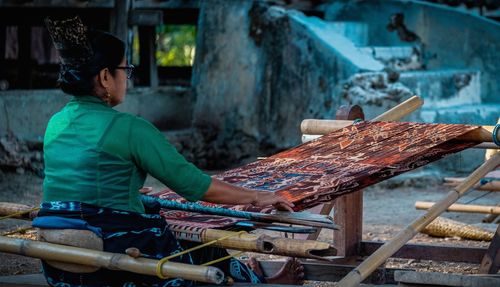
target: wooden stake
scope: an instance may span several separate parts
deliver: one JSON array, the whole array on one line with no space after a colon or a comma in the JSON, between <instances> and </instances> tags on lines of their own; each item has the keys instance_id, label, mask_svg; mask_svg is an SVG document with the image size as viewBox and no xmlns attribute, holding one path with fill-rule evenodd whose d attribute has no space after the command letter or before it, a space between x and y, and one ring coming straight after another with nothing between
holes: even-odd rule
<instances>
[{"instance_id":1,"label":"wooden stake","mask_svg":"<svg viewBox=\"0 0 500 287\"><path fill-rule=\"evenodd\" d=\"M418 218L400 232L390 241L386 243L364 261L339 282L337 286L348 287L352 287L357 286L375 270L379 266L386 260L396 252L407 242L417 234L421 230L436 218L467 191L473 187L475 183L479 181L483 177L490 171L500 164L500 154L496 154L477 169L458 186L449 192L447 196L432 207L422 216Z\"/></svg>"},{"instance_id":2,"label":"wooden stake","mask_svg":"<svg viewBox=\"0 0 500 287\"><path fill-rule=\"evenodd\" d=\"M0 251L43 259L105 268L113 270L119 270L132 272L152 276L156 276L156 268L159 260L148 259L144 258L134 258L125 254L112 253L62 245L37 241L0 236ZM217 284L223 283L224 278L224 274L220 269L213 267L200 266L171 262L167 262L162 265L161 272L163 276L172 278L179 277L188 280Z\"/></svg>"},{"instance_id":3,"label":"wooden stake","mask_svg":"<svg viewBox=\"0 0 500 287\"><path fill-rule=\"evenodd\" d=\"M476 213L493 214L500 215L500 207L494 206L471 205L461 204L453 204L447 208L446 211L450 212L455 212ZM414 204L416 209L425 210L430 208L436 203L434 202L428 202L418 201Z\"/></svg>"}]
</instances>

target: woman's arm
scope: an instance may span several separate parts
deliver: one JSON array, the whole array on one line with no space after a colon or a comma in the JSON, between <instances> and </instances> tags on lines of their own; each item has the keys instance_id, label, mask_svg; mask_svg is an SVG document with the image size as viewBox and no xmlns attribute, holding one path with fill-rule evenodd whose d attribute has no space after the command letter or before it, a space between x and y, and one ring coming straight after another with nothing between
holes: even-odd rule
<instances>
[{"instance_id":1,"label":"woman's arm","mask_svg":"<svg viewBox=\"0 0 500 287\"><path fill-rule=\"evenodd\" d=\"M202 200L214 203L225 204L253 204L251 205L262 207L271 205L278 209L292 211L293 204L271 192L252 190L226 183L209 176L190 163L181 155L177 151L166 139L164 135L150 123L142 119L134 117L129 132L128 142L132 160L143 170L149 173L177 193L190 201L195 201ZM120 147L120 143L116 143L115 147Z\"/></svg>"},{"instance_id":2,"label":"woman's arm","mask_svg":"<svg viewBox=\"0 0 500 287\"><path fill-rule=\"evenodd\" d=\"M284 210L293 211L292 207L295 206L291 202L271 192L253 190L233 185L214 178L213 177L211 183L207 191L201 199L204 201L221 204L250 204L261 207L272 205L277 209Z\"/></svg>"}]
</instances>

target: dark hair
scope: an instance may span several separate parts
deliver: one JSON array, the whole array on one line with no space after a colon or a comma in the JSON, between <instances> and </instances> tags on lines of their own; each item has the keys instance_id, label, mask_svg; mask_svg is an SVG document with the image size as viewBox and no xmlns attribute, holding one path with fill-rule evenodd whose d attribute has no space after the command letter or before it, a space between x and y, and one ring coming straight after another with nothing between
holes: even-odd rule
<instances>
[{"instance_id":1,"label":"dark hair","mask_svg":"<svg viewBox=\"0 0 500 287\"><path fill-rule=\"evenodd\" d=\"M103 68L110 68L111 73L114 75L114 69L112 69L120 64L125 54L125 43L120 39L109 33L97 30L91 30L88 34L88 38L94 55L84 64L76 68L72 67L71 68L61 65L58 82L59 86L63 92L76 96L85 95L93 95L95 86L93 79Z\"/></svg>"}]
</instances>

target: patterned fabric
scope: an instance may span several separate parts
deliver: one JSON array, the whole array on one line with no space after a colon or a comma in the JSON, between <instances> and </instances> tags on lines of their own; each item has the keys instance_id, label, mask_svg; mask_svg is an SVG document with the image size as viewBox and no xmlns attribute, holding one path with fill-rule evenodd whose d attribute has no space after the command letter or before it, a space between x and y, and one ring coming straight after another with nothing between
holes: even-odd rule
<instances>
[{"instance_id":1,"label":"patterned fabric","mask_svg":"<svg viewBox=\"0 0 500 287\"><path fill-rule=\"evenodd\" d=\"M341 195L355 191L405 172L415 169L450 154L472 147L475 143L453 141L455 138L478 128L477 126L441 124L405 123L387 122L362 122L331 133L320 138L262 160L214 176L224 181L250 188L275 192L294 203L297 212L331 200ZM163 212L164 217L169 221L175 220L182 221L187 225L207 225L199 222L200 216L206 221L212 221L211 227L230 225L229 219L223 222L217 216L197 215L182 212L179 218L179 212ZM270 212L267 208L261 209L250 206L215 205L208 203L202 203L209 206L251 211ZM183 198L168 190L155 194L161 198L183 202Z\"/></svg>"},{"instance_id":2,"label":"patterned fabric","mask_svg":"<svg viewBox=\"0 0 500 287\"><path fill-rule=\"evenodd\" d=\"M38 217L54 216L66 218L83 220L93 227L101 229L104 246L104 251L118 253L125 253L126 248L135 247L139 249L143 257L155 259L160 259L169 255L174 254L194 246L193 243L178 241L168 227L164 219L159 214L144 214L95 206L78 202L43 202ZM193 282L177 278L173 278L164 280L154 276L148 276L122 271L117 271L102 269L92 273L84 273L80 274L63 271L42 262L45 276L50 286L128 286L191 286ZM264 278L259 278L244 264L233 258L213 265L223 271L226 275L234 278L236 282L247 282L258 283L265 282ZM227 250L209 247L171 259L170 261L198 265L227 255Z\"/></svg>"}]
</instances>

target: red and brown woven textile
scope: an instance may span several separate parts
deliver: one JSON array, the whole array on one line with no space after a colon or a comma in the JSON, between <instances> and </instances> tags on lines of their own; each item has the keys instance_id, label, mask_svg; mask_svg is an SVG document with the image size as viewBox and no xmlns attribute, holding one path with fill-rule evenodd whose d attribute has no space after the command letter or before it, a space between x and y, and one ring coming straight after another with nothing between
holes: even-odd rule
<instances>
[{"instance_id":1,"label":"red and brown woven textile","mask_svg":"<svg viewBox=\"0 0 500 287\"><path fill-rule=\"evenodd\" d=\"M480 127L465 125L381 122L362 122L331 133L313 141L303 144L260 161L254 162L238 168L227 171L214 177L224 181L254 189L265 190L279 194L294 203L296 212L331 200L338 196L358 190L397 175L417 168L450 154L472 147L476 143L460 142L453 139ZM184 200L168 189L158 195L162 198L182 201ZM258 210L250 206L225 206L206 203L207 205L244 210L266 212L267 210ZM178 217L167 217L167 219L183 220Z\"/></svg>"}]
</instances>

